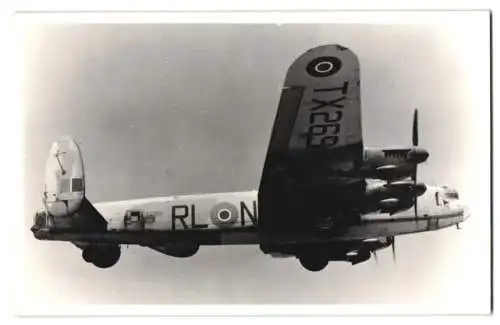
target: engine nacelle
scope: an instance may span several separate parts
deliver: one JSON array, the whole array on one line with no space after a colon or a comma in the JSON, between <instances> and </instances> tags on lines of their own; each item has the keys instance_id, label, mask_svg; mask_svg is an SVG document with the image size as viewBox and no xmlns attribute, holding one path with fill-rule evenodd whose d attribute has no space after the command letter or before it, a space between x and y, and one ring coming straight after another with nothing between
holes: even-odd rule
<instances>
[{"instance_id":1,"label":"engine nacelle","mask_svg":"<svg viewBox=\"0 0 500 325\"><path fill-rule=\"evenodd\" d=\"M410 201L402 201L394 198L390 198L390 199L383 200L379 202L380 208L380 212L385 213L394 214L398 212L406 210L412 207L414 202Z\"/></svg>"},{"instance_id":2,"label":"engine nacelle","mask_svg":"<svg viewBox=\"0 0 500 325\"><path fill-rule=\"evenodd\" d=\"M383 186L391 190L395 191L409 195L415 196L419 196L426 192L426 186L424 183L420 183L414 184L413 182L409 181L397 181L399 182L394 182L386 184Z\"/></svg>"},{"instance_id":3,"label":"engine nacelle","mask_svg":"<svg viewBox=\"0 0 500 325\"><path fill-rule=\"evenodd\" d=\"M188 244L182 244L172 245L174 244L169 245L150 247L150 248L163 254L175 257L181 258L185 258L190 257L194 255L198 252L199 248L199 244L195 243L190 243Z\"/></svg>"},{"instance_id":4,"label":"engine nacelle","mask_svg":"<svg viewBox=\"0 0 500 325\"><path fill-rule=\"evenodd\" d=\"M380 237L376 238L371 238L363 240L363 247L364 247L370 251L375 251L381 249L386 248L392 245L394 241L394 237Z\"/></svg>"},{"instance_id":5,"label":"engine nacelle","mask_svg":"<svg viewBox=\"0 0 500 325\"><path fill-rule=\"evenodd\" d=\"M395 209L399 207L400 203L401 202L397 199L395 198L387 198L389 199L385 199L379 202L379 206L383 213L384 212L388 212Z\"/></svg>"},{"instance_id":6,"label":"engine nacelle","mask_svg":"<svg viewBox=\"0 0 500 325\"><path fill-rule=\"evenodd\" d=\"M414 197L417 197L425 193L426 189L425 184L415 184L410 181L399 181L387 184L377 184L367 187L365 200L364 203L364 211L367 213L381 210L382 213L394 213L411 207Z\"/></svg>"}]
</instances>

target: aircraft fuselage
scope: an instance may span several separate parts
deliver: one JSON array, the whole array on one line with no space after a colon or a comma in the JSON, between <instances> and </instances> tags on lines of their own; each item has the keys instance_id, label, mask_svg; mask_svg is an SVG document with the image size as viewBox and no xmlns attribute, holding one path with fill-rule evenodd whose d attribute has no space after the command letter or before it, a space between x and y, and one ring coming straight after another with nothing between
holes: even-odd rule
<instances>
[{"instance_id":1,"label":"aircraft fuselage","mask_svg":"<svg viewBox=\"0 0 500 325\"><path fill-rule=\"evenodd\" d=\"M157 245L171 241L180 242L184 239L207 245L228 244L258 244L260 240L257 229L258 219L258 210L257 191L221 193L164 197L120 201L94 204L95 209L103 216L107 223L105 231L88 231L75 228L75 220L84 219L89 216L77 212L73 215L56 217L44 215L38 217L46 220L35 220L36 226L33 230L37 238L51 240L98 242L129 244ZM419 197L417 218L412 208L392 215L385 213L373 213L363 214L359 224L352 225L340 237L332 234L328 236L313 234L287 234L280 238L276 238L277 242L293 242L297 240L321 240L360 240L377 237L388 237L408 233L440 229L463 222L468 213L456 198L447 197L448 189L440 186L428 186L426 193Z\"/></svg>"}]
</instances>

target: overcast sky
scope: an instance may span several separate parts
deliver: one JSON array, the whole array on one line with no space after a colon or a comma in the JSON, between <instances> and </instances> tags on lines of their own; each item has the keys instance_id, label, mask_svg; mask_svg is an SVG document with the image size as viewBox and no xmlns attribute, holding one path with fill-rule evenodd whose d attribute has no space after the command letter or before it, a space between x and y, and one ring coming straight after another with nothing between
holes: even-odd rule
<instances>
[{"instance_id":1,"label":"overcast sky","mask_svg":"<svg viewBox=\"0 0 500 325\"><path fill-rule=\"evenodd\" d=\"M488 311L490 282L489 147L489 36L488 15L471 18L466 15L456 23L437 25L361 25L357 24L287 25L38 25L27 28L24 34L23 81L23 101L25 136L25 227L21 230L25 245L21 299L27 304L53 303L62 304L280 303L406 303L426 305L446 311L469 312ZM250 190L257 188L286 70L295 58L311 47L333 43L347 46L357 54L361 67L362 125L365 145L411 145L411 113L416 106L420 111L420 144L430 151L431 157L418 173L421 181L454 186L471 207L472 215L460 232L453 228L430 233L397 237L397 264L393 264L390 249L380 252L378 265L372 260L356 266L345 263L331 263L323 272L313 273L304 270L296 259L275 259L261 253L258 246L238 247L204 247L192 258L176 259L142 247L130 247L123 250L121 261L111 269L102 270L84 262L78 249L69 243L36 241L29 231L34 210L41 206L44 166L51 143L60 135L71 135L80 142L86 171L87 196L91 202L180 194Z\"/></svg>"}]
</instances>

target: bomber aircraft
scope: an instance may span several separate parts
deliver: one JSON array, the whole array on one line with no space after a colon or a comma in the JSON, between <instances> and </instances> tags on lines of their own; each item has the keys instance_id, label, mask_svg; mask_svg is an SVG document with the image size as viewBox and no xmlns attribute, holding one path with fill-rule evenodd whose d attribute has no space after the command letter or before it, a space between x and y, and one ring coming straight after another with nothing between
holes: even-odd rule
<instances>
[{"instance_id":1,"label":"bomber aircraft","mask_svg":"<svg viewBox=\"0 0 500 325\"><path fill-rule=\"evenodd\" d=\"M36 212L31 230L37 239L70 242L81 249L83 260L100 268L108 268L118 263L123 245L140 245L174 257L190 257L197 253L201 245L258 245L263 253L276 257L296 257L304 268L310 271L321 271L332 261L344 261L355 265L376 256L376 251L391 246L394 254L395 236L439 229L462 223L469 215L468 209L459 200L457 191L447 186L428 185L417 182L417 166L428 159L429 153L418 145L418 117L416 109L413 118L413 146L378 148L365 147L362 138L359 62L355 54L347 48L339 45L325 45L308 50L297 58L288 69L272 131L258 191L216 193L146 198L92 204L86 197L84 167L80 145L71 137L63 136L52 144L46 166L42 209Z\"/></svg>"}]
</instances>

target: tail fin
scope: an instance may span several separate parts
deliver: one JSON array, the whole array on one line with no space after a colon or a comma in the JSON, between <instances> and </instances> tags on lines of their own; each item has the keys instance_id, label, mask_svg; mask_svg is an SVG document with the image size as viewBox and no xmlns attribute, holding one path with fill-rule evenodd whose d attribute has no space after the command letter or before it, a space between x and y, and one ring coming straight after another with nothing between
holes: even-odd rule
<instances>
[{"instance_id":1,"label":"tail fin","mask_svg":"<svg viewBox=\"0 0 500 325\"><path fill-rule=\"evenodd\" d=\"M53 143L47 160L45 174L45 186L43 202L47 211L54 217L63 217L70 216L76 212L80 208L85 197L85 179L83 163L81 152L79 147L75 140L70 137L64 136Z\"/></svg>"}]
</instances>

